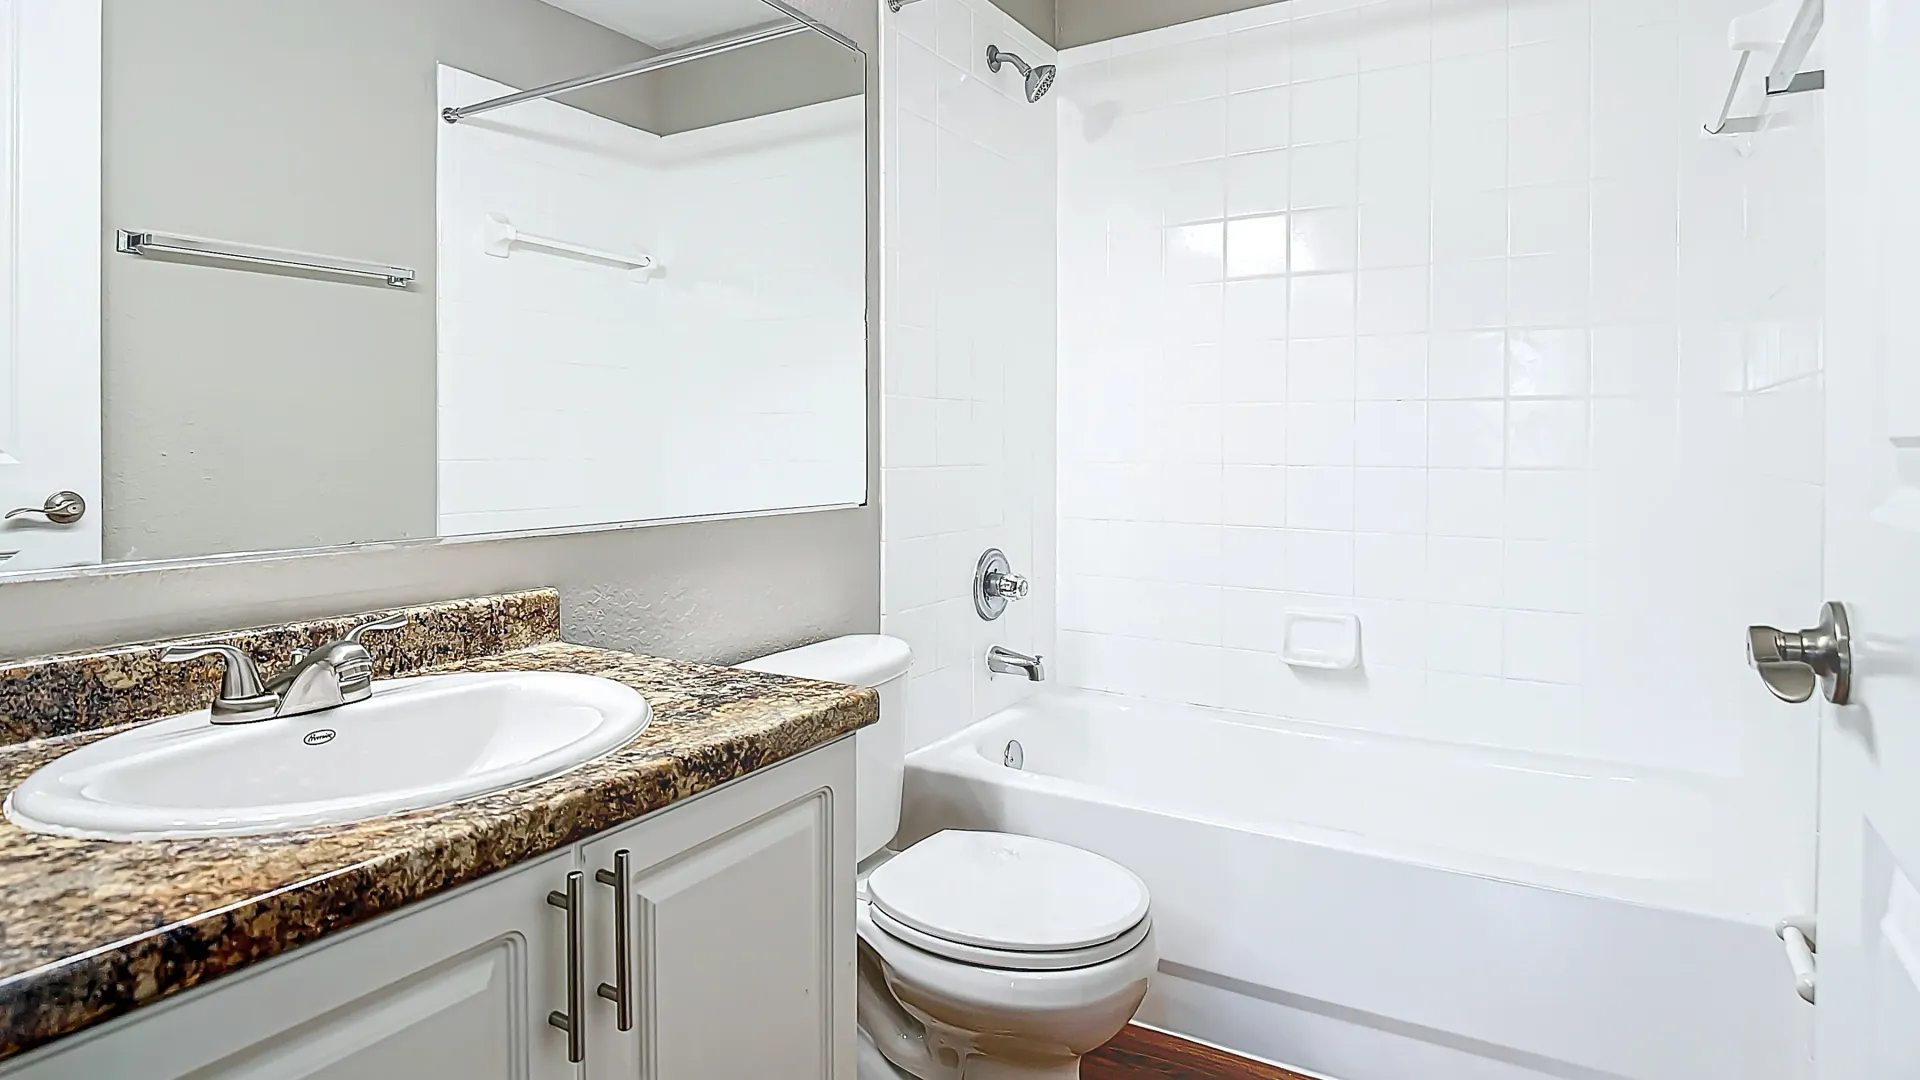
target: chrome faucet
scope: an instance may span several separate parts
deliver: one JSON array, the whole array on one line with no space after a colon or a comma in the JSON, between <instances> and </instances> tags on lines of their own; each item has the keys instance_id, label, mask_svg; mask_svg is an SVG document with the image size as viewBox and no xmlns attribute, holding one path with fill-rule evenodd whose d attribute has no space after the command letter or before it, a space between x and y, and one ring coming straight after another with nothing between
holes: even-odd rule
<instances>
[{"instance_id":1,"label":"chrome faucet","mask_svg":"<svg viewBox=\"0 0 1920 1080\"><path fill-rule=\"evenodd\" d=\"M296 650L289 668L265 680L251 655L233 645L170 646L159 657L164 662L183 662L208 656L220 657L224 664L222 685L210 709L213 724L241 724L312 713L367 699L372 693L372 657L360 640L365 633L400 629L407 624L408 616L401 614L361 623L342 637L313 650Z\"/></svg>"},{"instance_id":2,"label":"chrome faucet","mask_svg":"<svg viewBox=\"0 0 1920 1080\"><path fill-rule=\"evenodd\" d=\"M1044 681L1046 674L1042 656L1031 656L996 645L990 648L987 657L988 671L999 674L1013 674L1022 675L1032 682Z\"/></svg>"}]
</instances>

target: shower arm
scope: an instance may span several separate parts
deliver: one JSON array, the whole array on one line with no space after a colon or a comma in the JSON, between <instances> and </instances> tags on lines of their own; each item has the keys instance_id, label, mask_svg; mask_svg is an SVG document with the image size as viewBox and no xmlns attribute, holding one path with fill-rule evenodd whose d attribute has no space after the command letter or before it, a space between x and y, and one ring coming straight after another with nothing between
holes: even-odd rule
<instances>
[{"instance_id":1,"label":"shower arm","mask_svg":"<svg viewBox=\"0 0 1920 1080\"><path fill-rule=\"evenodd\" d=\"M998 47L989 45L989 66L991 71L997 72L1003 63L1011 63L1023 78L1031 76L1033 69L1032 65L1017 54L998 49Z\"/></svg>"}]
</instances>

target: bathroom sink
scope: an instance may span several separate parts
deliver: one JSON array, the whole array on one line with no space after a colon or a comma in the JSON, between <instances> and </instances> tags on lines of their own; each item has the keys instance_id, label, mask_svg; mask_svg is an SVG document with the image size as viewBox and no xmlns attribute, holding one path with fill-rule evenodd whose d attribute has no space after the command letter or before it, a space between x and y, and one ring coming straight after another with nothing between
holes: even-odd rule
<instances>
[{"instance_id":1,"label":"bathroom sink","mask_svg":"<svg viewBox=\"0 0 1920 1080\"><path fill-rule=\"evenodd\" d=\"M624 745L647 727L651 714L644 697L625 685L598 677L561 672L428 676L376 683L372 698L328 711L237 725L213 725L206 710L170 717L82 747L36 770L6 801L6 817L30 831L90 839L137 840L273 834L341 824L448 804L556 776Z\"/></svg>"}]
</instances>

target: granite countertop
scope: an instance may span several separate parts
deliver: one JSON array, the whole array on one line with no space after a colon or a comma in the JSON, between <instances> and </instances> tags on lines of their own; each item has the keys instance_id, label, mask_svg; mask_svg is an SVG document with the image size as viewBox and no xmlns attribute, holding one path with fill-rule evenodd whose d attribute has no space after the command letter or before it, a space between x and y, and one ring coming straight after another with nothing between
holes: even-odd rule
<instances>
[{"instance_id":1,"label":"granite countertop","mask_svg":"<svg viewBox=\"0 0 1920 1080\"><path fill-rule=\"evenodd\" d=\"M338 827L278 836L125 843L76 840L30 833L0 819L0 892L6 899L0 938L0 1057L7 1057L435 894L508 868L834 740L878 718L875 692L548 641L489 655L421 666L426 671L560 671L604 675L641 691L653 709L652 725L629 745L558 778L451 806ZM121 726L0 745L0 792L10 792L36 768Z\"/></svg>"}]
</instances>

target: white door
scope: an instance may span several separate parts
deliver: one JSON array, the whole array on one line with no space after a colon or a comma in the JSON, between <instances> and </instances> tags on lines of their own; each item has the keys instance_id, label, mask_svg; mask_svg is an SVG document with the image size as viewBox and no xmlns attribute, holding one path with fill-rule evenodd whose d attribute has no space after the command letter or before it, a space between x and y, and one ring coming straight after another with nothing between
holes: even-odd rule
<instances>
[{"instance_id":1,"label":"white door","mask_svg":"<svg viewBox=\"0 0 1920 1080\"><path fill-rule=\"evenodd\" d=\"M28 511L0 522L0 572L100 562L100 494L101 22L100 0L0 0L0 515L17 508ZM51 520L42 510L64 492L80 498L57 498L54 518L70 518L74 507L85 505L77 520Z\"/></svg>"},{"instance_id":2,"label":"white door","mask_svg":"<svg viewBox=\"0 0 1920 1080\"><path fill-rule=\"evenodd\" d=\"M1849 608L1854 639L1853 704L1823 709L1815 1057L1821 1080L1912 1080L1920 1075L1920 262L1920 188L1920 5L1911 0L1829 0L1827 7L1830 265L1828 327L1827 578L1830 596Z\"/></svg>"}]
</instances>

